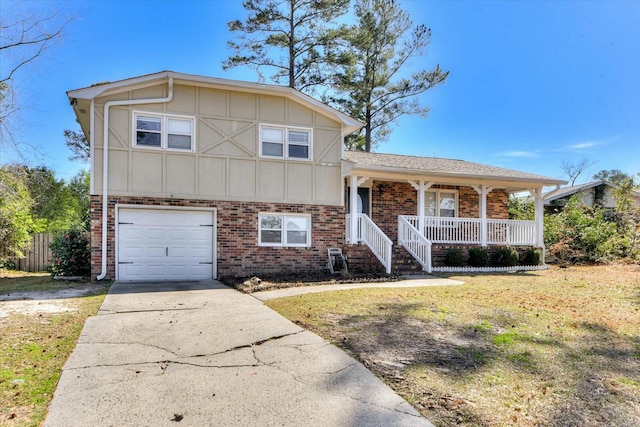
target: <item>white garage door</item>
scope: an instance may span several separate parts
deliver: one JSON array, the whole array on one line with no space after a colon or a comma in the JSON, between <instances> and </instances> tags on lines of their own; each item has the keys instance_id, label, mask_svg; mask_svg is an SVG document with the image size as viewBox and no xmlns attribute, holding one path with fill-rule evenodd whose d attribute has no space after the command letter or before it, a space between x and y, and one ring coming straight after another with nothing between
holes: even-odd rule
<instances>
[{"instance_id":1,"label":"white garage door","mask_svg":"<svg viewBox=\"0 0 640 427\"><path fill-rule=\"evenodd\" d=\"M120 208L118 212L118 252L117 257L118 279L128 281L157 280L175 281L182 280L207 280L215 277L215 261L213 247L215 228L213 211L205 211L145 209Z\"/></svg>"}]
</instances>

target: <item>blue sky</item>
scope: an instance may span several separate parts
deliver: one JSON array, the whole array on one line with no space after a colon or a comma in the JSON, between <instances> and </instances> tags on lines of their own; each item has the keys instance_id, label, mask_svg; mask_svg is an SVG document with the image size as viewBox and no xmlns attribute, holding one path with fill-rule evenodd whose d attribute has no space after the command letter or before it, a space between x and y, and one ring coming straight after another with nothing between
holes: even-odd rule
<instances>
[{"instance_id":1,"label":"blue sky","mask_svg":"<svg viewBox=\"0 0 640 427\"><path fill-rule=\"evenodd\" d=\"M421 100L432 108L429 118L403 117L397 123L389 140L376 148L380 152L455 158L562 178L561 163L586 158L596 163L576 183L584 182L598 170L616 168L632 174L640 170L640 1L435 1L405 0L400 2L416 23L424 23L433 30L429 56L412 61L411 68L430 68L437 64L451 73L447 83L422 95ZM64 129L78 129L65 92L100 82L117 80L165 70L250 81L258 79L253 69L239 68L223 71L220 63L231 53L225 45L230 36L225 23L246 16L239 0L198 1L78 1L56 2L3 0L0 11L4 18L17 7L46 11L57 10L74 20L65 29L64 39L31 66L17 74L15 84L24 108L16 122L20 129L15 136L20 142L37 147L40 154L32 154L25 144L22 151L31 163L49 165L62 178L69 178L86 165L70 161L62 134ZM0 149L0 163L16 161L16 154L5 148Z\"/></svg>"}]
</instances>

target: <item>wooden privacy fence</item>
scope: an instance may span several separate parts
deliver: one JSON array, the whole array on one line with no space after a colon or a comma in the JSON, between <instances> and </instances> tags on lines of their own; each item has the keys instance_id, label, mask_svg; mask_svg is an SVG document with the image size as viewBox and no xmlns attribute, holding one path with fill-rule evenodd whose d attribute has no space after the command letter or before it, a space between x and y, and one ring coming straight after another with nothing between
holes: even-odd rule
<instances>
[{"instance_id":1,"label":"wooden privacy fence","mask_svg":"<svg viewBox=\"0 0 640 427\"><path fill-rule=\"evenodd\" d=\"M30 246L24 253L24 258L17 258L11 257L10 259L14 261L16 265L16 269L22 271L34 272L39 271L44 271L49 263L52 255L49 246L52 239L52 234L38 233L32 235L32 238Z\"/></svg>"}]
</instances>

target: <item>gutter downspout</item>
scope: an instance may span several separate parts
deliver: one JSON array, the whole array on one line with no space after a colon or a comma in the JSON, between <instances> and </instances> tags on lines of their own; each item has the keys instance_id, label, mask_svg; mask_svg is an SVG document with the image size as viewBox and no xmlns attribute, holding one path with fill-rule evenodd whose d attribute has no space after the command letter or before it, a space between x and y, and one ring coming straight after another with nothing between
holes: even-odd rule
<instances>
[{"instance_id":1,"label":"gutter downspout","mask_svg":"<svg viewBox=\"0 0 640 427\"><path fill-rule=\"evenodd\" d=\"M103 131L103 167L102 190L102 236L101 273L96 278L96 280L103 280L107 274L107 240L108 200L108 156L109 118L109 109L113 106L150 104L159 103L166 103L171 101L173 97L173 77L169 77L168 84L168 93L167 97L163 98L139 99L135 100L115 100L106 102L104 106Z\"/></svg>"}]
</instances>

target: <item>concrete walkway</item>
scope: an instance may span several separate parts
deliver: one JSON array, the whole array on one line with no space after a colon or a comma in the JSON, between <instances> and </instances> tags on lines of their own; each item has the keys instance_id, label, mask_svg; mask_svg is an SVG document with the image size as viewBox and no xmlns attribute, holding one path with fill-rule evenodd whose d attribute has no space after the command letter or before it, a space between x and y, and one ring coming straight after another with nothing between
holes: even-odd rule
<instances>
[{"instance_id":1,"label":"concrete walkway","mask_svg":"<svg viewBox=\"0 0 640 427\"><path fill-rule=\"evenodd\" d=\"M432 426L428 421L360 364L316 335L302 329L265 306L257 299L212 281L173 284L153 283L140 284L118 283L113 285L97 316L88 319L75 349L65 366L46 419L44 426L301 426Z\"/></svg>"},{"instance_id":2,"label":"concrete walkway","mask_svg":"<svg viewBox=\"0 0 640 427\"><path fill-rule=\"evenodd\" d=\"M264 301L276 298L286 297L312 293L354 289L373 288L401 288L414 287L437 286L452 286L465 284L464 282L456 280L424 275L405 276L407 279L393 282L373 283L365 283L307 286L288 288L266 291L255 292L252 295L259 300Z\"/></svg>"}]
</instances>

